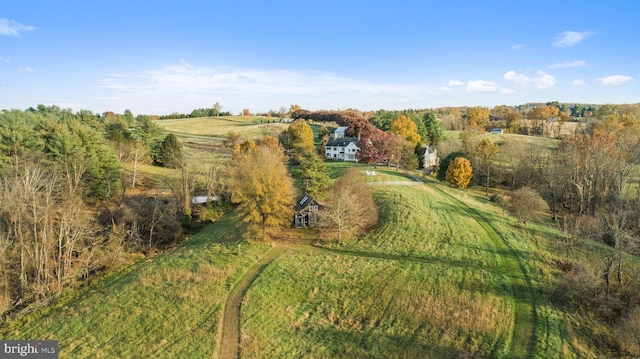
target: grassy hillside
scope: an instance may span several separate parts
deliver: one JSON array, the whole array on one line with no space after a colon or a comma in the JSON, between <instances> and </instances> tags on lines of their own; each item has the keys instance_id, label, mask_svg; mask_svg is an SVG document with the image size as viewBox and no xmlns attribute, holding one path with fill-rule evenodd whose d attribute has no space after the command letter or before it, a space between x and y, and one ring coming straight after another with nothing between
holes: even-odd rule
<instances>
[{"instance_id":1,"label":"grassy hillside","mask_svg":"<svg viewBox=\"0 0 640 359\"><path fill-rule=\"evenodd\" d=\"M60 297L52 305L4 325L0 330L0 337L7 339L43 338L60 340L61 358L111 357L236 357L236 353L221 351L220 343L234 342L237 334L241 357L541 357L607 357L598 346L607 328L590 316L564 312L551 299L561 273L562 251L558 232L533 222L525 228L485 199L435 184L423 186L374 187L374 197L381 210L379 227L364 238L329 247L312 247L309 242L276 242L276 251L266 244L242 242L239 249L237 223L227 215L173 251L140 262L85 289ZM583 243L573 249L572 256L579 260L603 248ZM225 305L240 308L240 317L223 325ZM229 332L228 324L240 329L240 333Z\"/></svg>"},{"instance_id":2,"label":"grassy hillside","mask_svg":"<svg viewBox=\"0 0 640 359\"><path fill-rule=\"evenodd\" d=\"M207 228L189 240L177 250L145 260L102 280L79 292L69 294L30 316L21 318L0 329L0 336L4 339L21 339L38 338L59 340L60 358L141 358L160 357L191 358L208 357L219 350L217 343L225 299L230 291L240 279L249 266L263 256L270 247L266 245L241 243L238 255L239 242L233 240L237 224L228 217L224 217L221 221Z\"/></svg>"}]
</instances>

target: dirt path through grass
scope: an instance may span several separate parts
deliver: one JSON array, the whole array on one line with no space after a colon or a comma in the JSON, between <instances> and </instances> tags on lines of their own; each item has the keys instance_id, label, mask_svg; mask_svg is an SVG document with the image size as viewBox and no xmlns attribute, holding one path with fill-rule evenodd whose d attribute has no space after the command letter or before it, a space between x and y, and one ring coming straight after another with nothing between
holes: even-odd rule
<instances>
[{"instance_id":1,"label":"dirt path through grass","mask_svg":"<svg viewBox=\"0 0 640 359\"><path fill-rule=\"evenodd\" d=\"M283 253L288 248L281 246L273 248L268 252L246 272L229 295L225 304L221 329L220 348L219 358L224 359L236 359L240 357L240 336L241 308L244 295L253 282L271 262Z\"/></svg>"}]
</instances>

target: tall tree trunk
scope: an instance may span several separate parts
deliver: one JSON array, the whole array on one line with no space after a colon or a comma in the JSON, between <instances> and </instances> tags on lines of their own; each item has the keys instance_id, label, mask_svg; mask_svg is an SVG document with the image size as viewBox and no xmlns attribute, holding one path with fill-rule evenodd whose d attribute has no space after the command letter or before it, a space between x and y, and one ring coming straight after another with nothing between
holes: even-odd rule
<instances>
[{"instance_id":1,"label":"tall tree trunk","mask_svg":"<svg viewBox=\"0 0 640 359\"><path fill-rule=\"evenodd\" d=\"M605 297L608 297L610 293L610 272L613 265L615 261L615 259L614 255L609 256L611 257L606 258L606 265L604 273L603 278L605 282Z\"/></svg>"}]
</instances>

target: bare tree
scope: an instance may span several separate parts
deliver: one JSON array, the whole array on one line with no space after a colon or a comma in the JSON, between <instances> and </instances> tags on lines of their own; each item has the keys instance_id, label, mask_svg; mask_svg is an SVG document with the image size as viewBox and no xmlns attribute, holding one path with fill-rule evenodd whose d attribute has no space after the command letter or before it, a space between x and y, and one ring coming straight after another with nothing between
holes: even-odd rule
<instances>
[{"instance_id":1,"label":"bare tree","mask_svg":"<svg viewBox=\"0 0 640 359\"><path fill-rule=\"evenodd\" d=\"M528 187L522 187L512 193L511 206L512 211L519 221L526 225L528 220L532 218L535 214L535 213L541 209L541 199L538 193L534 190Z\"/></svg>"},{"instance_id":2,"label":"bare tree","mask_svg":"<svg viewBox=\"0 0 640 359\"><path fill-rule=\"evenodd\" d=\"M364 181L364 176L356 169L351 167L347 169L329 190L325 203L322 215L326 226L334 230L340 243L345 236L351 236L356 235L363 230L377 223L378 213L369 188Z\"/></svg>"}]
</instances>

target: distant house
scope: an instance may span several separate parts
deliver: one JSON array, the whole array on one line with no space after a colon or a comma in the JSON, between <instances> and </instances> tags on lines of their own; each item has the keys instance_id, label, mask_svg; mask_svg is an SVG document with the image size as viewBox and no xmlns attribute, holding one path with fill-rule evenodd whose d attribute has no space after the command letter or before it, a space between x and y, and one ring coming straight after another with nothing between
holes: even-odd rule
<instances>
[{"instance_id":1,"label":"distant house","mask_svg":"<svg viewBox=\"0 0 640 359\"><path fill-rule=\"evenodd\" d=\"M505 131L501 128L494 128L493 130L492 128L491 134L503 134L504 132Z\"/></svg>"},{"instance_id":2,"label":"distant house","mask_svg":"<svg viewBox=\"0 0 640 359\"><path fill-rule=\"evenodd\" d=\"M303 193L305 194L299 198L294 207L294 213L293 226L299 228L304 227L308 227L317 226L319 223L319 218L318 211L320 207L318 203L312 196L307 193Z\"/></svg>"},{"instance_id":3,"label":"distant house","mask_svg":"<svg viewBox=\"0 0 640 359\"><path fill-rule=\"evenodd\" d=\"M342 126L337 128L331 133L331 136L330 136L332 139L345 138L345 134L347 129L347 127Z\"/></svg>"},{"instance_id":4,"label":"distant house","mask_svg":"<svg viewBox=\"0 0 640 359\"><path fill-rule=\"evenodd\" d=\"M439 163L439 159L437 153L437 149L434 147L430 147L428 144L425 149L423 167L425 168L429 168L435 166Z\"/></svg>"},{"instance_id":5,"label":"distant house","mask_svg":"<svg viewBox=\"0 0 640 359\"><path fill-rule=\"evenodd\" d=\"M357 158L356 156L359 150L356 144L357 140L356 138L344 137L339 138L332 138L327 142L326 146L325 153L327 160L341 160L348 161L357 162Z\"/></svg>"}]
</instances>

